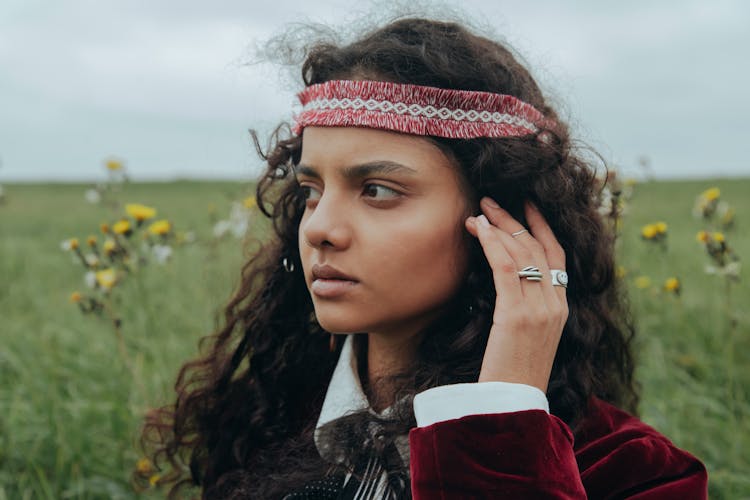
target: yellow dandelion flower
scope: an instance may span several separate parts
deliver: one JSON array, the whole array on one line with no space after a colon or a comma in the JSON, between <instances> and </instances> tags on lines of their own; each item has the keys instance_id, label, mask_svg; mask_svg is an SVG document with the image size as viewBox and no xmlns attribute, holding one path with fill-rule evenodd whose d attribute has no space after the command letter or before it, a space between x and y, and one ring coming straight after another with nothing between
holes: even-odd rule
<instances>
[{"instance_id":1,"label":"yellow dandelion flower","mask_svg":"<svg viewBox=\"0 0 750 500\"><path fill-rule=\"evenodd\" d=\"M706 243L710 240L710 236L708 232L704 230L700 231L696 234L696 240L702 243Z\"/></svg>"},{"instance_id":2,"label":"yellow dandelion flower","mask_svg":"<svg viewBox=\"0 0 750 500\"><path fill-rule=\"evenodd\" d=\"M654 226L658 234L665 234L667 231L668 225L664 222L655 222Z\"/></svg>"},{"instance_id":3,"label":"yellow dandelion flower","mask_svg":"<svg viewBox=\"0 0 750 500\"><path fill-rule=\"evenodd\" d=\"M113 287L114 287L117 281L117 276L114 270L110 268L108 268L101 271L96 272L95 275L96 282L100 287L106 291L109 291Z\"/></svg>"},{"instance_id":4,"label":"yellow dandelion flower","mask_svg":"<svg viewBox=\"0 0 750 500\"><path fill-rule=\"evenodd\" d=\"M243 202L244 207L248 209L252 209L257 207L257 202L255 196L251 196L244 199Z\"/></svg>"},{"instance_id":5,"label":"yellow dandelion flower","mask_svg":"<svg viewBox=\"0 0 750 500\"><path fill-rule=\"evenodd\" d=\"M108 240L105 240L102 247L104 252L108 255L114 252L116 248L116 244L114 240L110 239L106 239Z\"/></svg>"},{"instance_id":6,"label":"yellow dandelion flower","mask_svg":"<svg viewBox=\"0 0 750 500\"><path fill-rule=\"evenodd\" d=\"M79 303L82 299L82 295L79 291L74 291L70 296L70 302L75 303Z\"/></svg>"},{"instance_id":7,"label":"yellow dandelion flower","mask_svg":"<svg viewBox=\"0 0 750 500\"><path fill-rule=\"evenodd\" d=\"M97 242L96 236L92 235L91 235L87 237L87 242L88 246L92 247L96 246Z\"/></svg>"},{"instance_id":8,"label":"yellow dandelion flower","mask_svg":"<svg viewBox=\"0 0 750 500\"><path fill-rule=\"evenodd\" d=\"M716 187L712 187L704 191L701 195L701 197L709 202L716 200L720 197L720 189Z\"/></svg>"},{"instance_id":9,"label":"yellow dandelion flower","mask_svg":"<svg viewBox=\"0 0 750 500\"><path fill-rule=\"evenodd\" d=\"M616 269L616 277L621 279L625 277L627 274L627 273L626 269L622 266L618 266Z\"/></svg>"},{"instance_id":10,"label":"yellow dandelion flower","mask_svg":"<svg viewBox=\"0 0 750 500\"><path fill-rule=\"evenodd\" d=\"M647 276L638 276L635 280L635 286L640 289L646 289L650 287L651 285L651 279Z\"/></svg>"},{"instance_id":11,"label":"yellow dandelion flower","mask_svg":"<svg viewBox=\"0 0 750 500\"><path fill-rule=\"evenodd\" d=\"M128 235L132 232L132 228L130 222L126 219L122 219L114 224L112 227L112 230L115 234Z\"/></svg>"},{"instance_id":12,"label":"yellow dandelion flower","mask_svg":"<svg viewBox=\"0 0 750 500\"><path fill-rule=\"evenodd\" d=\"M145 220L150 219L155 217L157 212L154 208L139 204L127 204L125 208L127 214L137 221L141 222Z\"/></svg>"},{"instance_id":13,"label":"yellow dandelion flower","mask_svg":"<svg viewBox=\"0 0 750 500\"><path fill-rule=\"evenodd\" d=\"M153 474L153 475L149 477L149 484L152 488L153 487L157 486L161 477L159 474Z\"/></svg>"},{"instance_id":14,"label":"yellow dandelion flower","mask_svg":"<svg viewBox=\"0 0 750 500\"><path fill-rule=\"evenodd\" d=\"M658 232L657 226L653 224L649 224L644 226L641 230L641 234L643 238L648 239L652 239L657 236Z\"/></svg>"},{"instance_id":15,"label":"yellow dandelion flower","mask_svg":"<svg viewBox=\"0 0 750 500\"><path fill-rule=\"evenodd\" d=\"M100 226L100 231L104 234L108 234L110 230L110 228L108 224L106 223L101 223Z\"/></svg>"},{"instance_id":16,"label":"yellow dandelion flower","mask_svg":"<svg viewBox=\"0 0 750 500\"><path fill-rule=\"evenodd\" d=\"M122 170L123 166L122 162L116 159L110 159L105 162L105 164L106 168L110 171L118 171Z\"/></svg>"},{"instance_id":17,"label":"yellow dandelion flower","mask_svg":"<svg viewBox=\"0 0 750 500\"><path fill-rule=\"evenodd\" d=\"M723 233L721 232L714 232L712 236L712 237L716 242L720 243L724 243L725 241L725 237Z\"/></svg>"},{"instance_id":18,"label":"yellow dandelion flower","mask_svg":"<svg viewBox=\"0 0 750 500\"><path fill-rule=\"evenodd\" d=\"M153 222L148 228L148 233L155 235L165 235L169 233L171 229L171 224L168 220L165 219Z\"/></svg>"},{"instance_id":19,"label":"yellow dandelion flower","mask_svg":"<svg viewBox=\"0 0 750 500\"><path fill-rule=\"evenodd\" d=\"M664 285L664 289L669 292L679 293L680 289L680 281L675 277L670 277L665 281Z\"/></svg>"},{"instance_id":20,"label":"yellow dandelion flower","mask_svg":"<svg viewBox=\"0 0 750 500\"><path fill-rule=\"evenodd\" d=\"M144 457L139 459L136 463L136 470L138 473L145 474L153 471L153 465L149 458Z\"/></svg>"}]
</instances>

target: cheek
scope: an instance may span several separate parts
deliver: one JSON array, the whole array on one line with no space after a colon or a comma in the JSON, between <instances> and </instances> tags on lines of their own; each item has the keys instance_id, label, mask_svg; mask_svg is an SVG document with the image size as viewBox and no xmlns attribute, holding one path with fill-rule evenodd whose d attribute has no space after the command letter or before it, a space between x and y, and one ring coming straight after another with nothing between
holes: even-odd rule
<instances>
[{"instance_id":1,"label":"cheek","mask_svg":"<svg viewBox=\"0 0 750 500\"><path fill-rule=\"evenodd\" d=\"M302 267L306 274L307 270L308 264L311 258L313 249L307 244L303 234L300 229L298 232L298 250Z\"/></svg>"},{"instance_id":2,"label":"cheek","mask_svg":"<svg viewBox=\"0 0 750 500\"><path fill-rule=\"evenodd\" d=\"M443 213L432 211L422 216L405 218L404 222L396 226L390 226L387 232L388 240L378 242L375 262L376 268L381 270L387 282L397 284L396 289L411 293L418 292L418 296L433 296L443 298L453 292L460 282L466 263L466 253L457 227L459 216L454 213Z\"/></svg>"}]
</instances>

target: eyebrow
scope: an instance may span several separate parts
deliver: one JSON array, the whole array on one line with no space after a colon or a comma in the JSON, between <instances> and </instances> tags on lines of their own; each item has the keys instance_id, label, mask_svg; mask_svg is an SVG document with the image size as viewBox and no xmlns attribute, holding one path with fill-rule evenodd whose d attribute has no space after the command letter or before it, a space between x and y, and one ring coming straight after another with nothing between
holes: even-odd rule
<instances>
[{"instance_id":1,"label":"eyebrow","mask_svg":"<svg viewBox=\"0 0 750 500\"><path fill-rule=\"evenodd\" d=\"M390 161L375 161L352 166L345 167L342 171L342 176L348 180L357 180L375 174L380 174L401 173L413 176L417 174L417 170L399 163ZM307 165L300 164L292 168L296 175L303 175L318 179L322 177L315 168Z\"/></svg>"}]
</instances>

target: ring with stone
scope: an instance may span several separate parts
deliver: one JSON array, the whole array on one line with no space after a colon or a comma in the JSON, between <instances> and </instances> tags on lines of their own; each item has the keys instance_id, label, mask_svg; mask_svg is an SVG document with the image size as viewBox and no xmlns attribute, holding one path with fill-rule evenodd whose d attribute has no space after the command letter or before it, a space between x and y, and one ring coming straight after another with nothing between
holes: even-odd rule
<instances>
[{"instance_id":1,"label":"ring with stone","mask_svg":"<svg viewBox=\"0 0 750 500\"><path fill-rule=\"evenodd\" d=\"M553 286L561 286L567 289L568 281L568 276L566 271L555 269L550 270L552 282Z\"/></svg>"}]
</instances>

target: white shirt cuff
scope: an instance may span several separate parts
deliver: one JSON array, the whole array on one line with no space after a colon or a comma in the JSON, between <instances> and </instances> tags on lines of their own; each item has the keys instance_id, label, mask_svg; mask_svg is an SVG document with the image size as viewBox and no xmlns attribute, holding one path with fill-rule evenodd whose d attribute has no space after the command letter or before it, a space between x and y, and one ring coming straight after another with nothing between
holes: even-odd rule
<instances>
[{"instance_id":1,"label":"white shirt cuff","mask_svg":"<svg viewBox=\"0 0 750 500\"><path fill-rule=\"evenodd\" d=\"M530 385L496 381L491 382L461 383L434 387L415 395L413 405L417 426L422 427L448 420L460 418L469 415L502 413L538 409L543 410L549 413L549 405L545 394L539 389Z\"/></svg>"}]
</instances>

